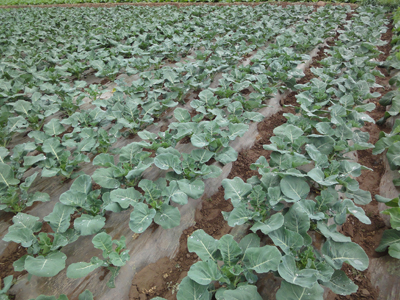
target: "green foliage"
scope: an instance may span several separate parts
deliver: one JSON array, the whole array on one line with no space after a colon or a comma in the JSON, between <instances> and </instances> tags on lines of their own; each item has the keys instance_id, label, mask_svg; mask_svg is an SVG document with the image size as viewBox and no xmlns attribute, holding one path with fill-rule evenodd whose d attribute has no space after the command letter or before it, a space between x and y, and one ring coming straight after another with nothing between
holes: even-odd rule
<instances>
[{"instance_id":1,"label":"green foliage","mask_svg":"<svg viewBox=\"0 0 400 300\"><path fill-rule=\"evenodd\" d=\"M103 251L103 261L97 257L92 257L89 263L84 262L74 263L68 266L67 271L67 278L79 278L87 276L91 272L100 267L105 267L111 271L111 275L107 285L110 289L115 287L115 279L121 267L125 265L130 258L129 254L129 250L122 251L126 248L125 237L123 236L118 240L112 240L112 237L104 232L103 232L96 235L92 240L94 247ZM114 243L116 246L114 250Z\"/></svg>"}]
</instances>

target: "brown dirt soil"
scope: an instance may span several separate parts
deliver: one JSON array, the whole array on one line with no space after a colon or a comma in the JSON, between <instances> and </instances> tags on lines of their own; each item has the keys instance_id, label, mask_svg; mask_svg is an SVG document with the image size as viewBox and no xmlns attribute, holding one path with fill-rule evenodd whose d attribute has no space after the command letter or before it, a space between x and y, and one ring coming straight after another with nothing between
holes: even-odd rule
<instances>
[{"instance_id":1,"label":"brown dirt soil","mask_svg":"<svg viewBox=\"0 0 400 300\"><path fill-rule=\"evenodd\" d=\"M18 244L13 242L10 242L7 247L3 253L0 257L0 281L1 279L0 287L2 283L4 278L10 275L13 275L15 279L27 273L26 271L20 272L15 272L13 267L13 263L27 253L26 249Z\"/></svg>"},{"instance_id":2,"label":"brown dirt soil","mask_svg":"<svg viewBox=\"0 0 400 300\"><path fill-rule=\"evenodd\" d=\"M246 2L224 3L212 3L208 2L192 3L178 3L174 2L152 3L91 3L69 4L63 4L41 5L0 5L0 9L5 8L37 8L60 7L111 7L123 5L140 6L150 6L154 7L158 6L171 5L178 7L182 7L196 5L202 5L225 6L236 5L257 6L261 4L266 4L279 5L285 7L289 5L300 5L313 6L317 7L326 5L326 2L319 1L317 4L312 2ZM341 3L328 3L331 5L350 5L352 9L353 9L359 6L355 4Z\"/></svg>"}]
</instances>

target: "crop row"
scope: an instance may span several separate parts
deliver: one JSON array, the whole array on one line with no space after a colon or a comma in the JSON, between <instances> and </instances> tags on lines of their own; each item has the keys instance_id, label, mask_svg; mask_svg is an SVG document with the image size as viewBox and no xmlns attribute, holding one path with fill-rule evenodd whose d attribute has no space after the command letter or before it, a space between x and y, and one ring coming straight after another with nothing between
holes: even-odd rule
<instances>
[{"instance_id":1,"label":"crop row","mask_svg":"<svg viewBox=\"0 0 400 300\"><path fill-rule=\"evenodd\" d=\"M397 72L400 70L400 54L399 49L400 33L400 9L395 12L393 19L394 19L393 37L392 42L394 45L392 51L392 55L382 64L389 69L395 70L397 74L390 79L389 84L393 86L393 91L388 92L385 96L380 99L379 103L383 106L389 106L383 118L377 122L381 124L385 123L390 117L394 122L391 133L380 132L380 137L375 146L372 154L378 154L386 152L386 156L390 169L397 172L400 168L400 161L399 157L400 149L400 124L399 120L400 108L400 73ZM385 204L388 208L382 211L382 213L390 216L390 224L392 229L386 230L383 235L380 244L376 250L377 252L381 252L388 250L389 255L400 260L400 208L399 197L392 198L388 198L377 195L375 197L377 201ZM393 180L394 186L400 186L400 181L398 178Z\"/></svg>"}]
</instances>

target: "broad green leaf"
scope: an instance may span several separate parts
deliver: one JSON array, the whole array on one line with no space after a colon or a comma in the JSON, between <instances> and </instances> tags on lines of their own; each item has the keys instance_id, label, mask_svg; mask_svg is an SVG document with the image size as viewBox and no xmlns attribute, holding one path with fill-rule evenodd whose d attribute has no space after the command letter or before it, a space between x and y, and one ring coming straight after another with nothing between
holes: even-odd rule
<instances>
[{"instance_id":1,"label":"broad green leaf","mask_svg":"<svg viewBox=\"0 0 400 300\"><path fill-rule=\"evenodd\" d=\"M307 288L292 284L282 280L281 286L276 295L276 300L323 300L324 289L316 282L311 288Z\"/></svg>"},{"instance_id":2,"label":"broad green leaf","mask_svg":"<svg viewBox=\"0 0 400 300\"><path fill-rule=\"evenodd\" d=\"M89 290L85 290L84 292L79 295L78 300L93 300L93 295Z\"/></svg>"},{"instance_id":3,"label":"broad green leaf","mask_svg":"<svg viewBox=\"0 0 400 300\"><path fill-rule=\"evenodd\" d=\"M229 214L228 221L227 219L229 227L234 227L240 225L242 225L251 220L254 214L251 210L248 209L244 203L239 203Z\"/></svg>"},{"instance_id":4,"label":"broad green leaf","mask_svg":"<svg viewBox=\"0 0 400 300\"><path fill-rule=\"evenodd\" d=\"M260 237L257 236L259 235L252 233L251 233L242 238L240 242L239 241L239 246L242 251L242 253L245 253L246 250L251 247L259 247L260 245Z\"/></svg>"},{"instance_id":5,"label":"broad green leaf","mask_svg":"<svg viewBox=\"0 0 400 300\"><path fill-rule=\"evenodd\" d=\"M49 138L44 141L43 144L42 148L43 152L50 154L56 158L59 162L61 154L64 150L64 147L61 146L59 141L58 139L53 137L54 138Z\"/></svg>"},{"instance_id":6,"label":"broad green leaf","mask_svg":"<svg viewBox=\"0 0 400 300\"><path fill-rule=\"evenodd\" d=\"M184 205L188 203L188 198L187 194L180 190L176 181L171 181L168 187L164 189L163 194L165 193L165 197L166 195L167 199L171 199L172 201L181 205Z\"/></svg>"},{"instance_id":7,"label":"broad green leaf","mask_svg":"<svg viewBox=\"0 0 400 300\"><path fill-rule=\"evenodd\" d=\"M82 217L77 218L74 222L74 228L78 231L79 231L82 236L94 234L98 232L104 227L106 219L103 217L98 215L94 216L84 214L80 216Z\"/></svg>"},{"instance_id":8,"label":"broad green leaf","mask_svg":"<svg viewBox=\"0 0 400 300\"><path fill-rule=\"evenodd\" d=\"M389 251L388 252L390 256L395 258L400 259L400 241L399 243L393 244L392 243L389 247Z\"/></svg>"},{"instance_id":9,"label":"broad green leaf","mask_svg":"<svg viewBox=\"0 0 400 300\"><path fill-rule=\"evenodd\" d=\"M159 168L163 170L167 170L171 168L176 172L174 173L181 174L182 170L181 161L179 157L169 153L164 153L156 156L154 160L154 164Z\"/></svg>"},{"instance_id":10,"label":"broad green leaf","mask_svg":"<svg viewBox=\"0 0 400 300\"><path fill-rule=\"evenodd\" d=\"M363 190L359 189L355 191L352 191L348 190L345 194L347 197L353 199L356 204L362 205L366 205L372 201L372 199L371 195L369 191L365 191Z\"/></svg>"},{"instance_id":11,"label":"broad green leaf","mask_svg":"<svg viewBox=\"0 0 400 300\"><path fill-rule=\"evenodd\" d=\"M255 300L262 300L262 298L258 292L257 291L257 287L252 285L243 285L234 290L226 290L223 294L223 300L250 300L248 299Z\"/></svg>"},{"instance_id":12,"label":"broad green leaf","mask_svg":"<svg viewBox=\"0 0 400 300\"><path fill-rule=\"evenodd\" d=\"M285 221L284 224L287 229L297 232L303 236L303 238L307 238L305 236L310 227L310 219L309 219L307 214L302 210L300 205L296 203L289 210L285 215L284 218ZM307 242L305 239L305 243Z\"/></svg>"},{"instance_id":13,"label":"broad green leaf","mask_svg":"<svg viewBox=\"0 0 400 300\"><path fill-rule=\"evenodd\" d=\"M277 135L285 136L289 139L291 144L293 144L296 139L303 135L304 132L298 127L291 124L286 123L276 128L273 131L274 134Z\"/></svg>"},{"instance_id":14,"label":"broad green leaf","mask_svg":"<svg viewBox=\"0 0 400 300\"><path fill-rule=\"evenodd\" d=\"M252 247L247 249L244 256L243 261L246 268L253 270L258 273L266 273L270 271L277 271L279 263L281 258L281 254L277 247L267 245L263 247Z\"/></svg>"},{"instance_id":15,"label":"broad green leaf","mask_svg":"<svg viewBox=\"0 0 400 300\"><path fill-rule=\"evenodd\" d=\"M207 167L207 168L210 172L206 175L202 176L203 179L215 178L219 177L222 173L222 169L219 167L215 165L211 165L209 166L203 165L203 167Z\"/></svg>"},{"instance_id":16,"label":"broad green leaf","mask_svg":"<svg viewBox=\"0 0 400 300\"><path fill-rule=\"evenodd\" d=\"M349 295L358 291L358 286L352 282L342 270L335 270L335 271L330 280L330 281L326 282L322 282L322 286L323 285L331 289L334 293L342 295Z\"/></svg>"},{"instance_id":17,"label":"broad green leaf","mask_svg":"<svg viewBox=\"0 0 400 300\"><path fill-rule=\"evenodd\" d=\"M91 261L88 263L85 262L73 263L67 267L67 277L70 278L79 278L87 276L89 273L103 265L103 260L100 259L96 257L92 257Z\"/></svg>"},{"instance_id":18,"label":"broad green leaf","mask_svg":"<svg viewBox=\"0 0 400 300\"><path fill-rule=\"evenodd\" d=\"M232 202L234 206L235 206L245 199L246 196L252 191L252 187L250 184L244 183L244 182L241 178L237 177L231 180L229 179L224 179L222 182L222 187L223 185L225 191L225 195L224 197L226 200L231 199Z\"/></svg>"},{"instance_id":19,"label":"broad green leaf","mask_svg":"<svg viewBox=\"0 0 400 300\"><path fill-rule=\"evenodd\" d=\"M102 250L103 250L103 257L106 258L108 257L109 253L111 253L113 249L112 248L112 237L106 233L104 232L100 232L102 233L99 233L93 237L92 242L95 248Z\"/></svg>"},{"instance_id":20,"label":"broad green leaf","mask_svg":"<svg viewBox=\"0 0 400 300\"><path fill-rule=\"evenodd\" d=\"M232 162L236 161L238 156L238 152L233 148L229 146L224 148L216 154L215 159L221 163L225 165L231 162Z\"/></svg>"},{"instance_id":21,"label":"broad green leaf","mask_svg":"<svg viewBox=\"0 0 400 300\"><path fill-rule=\"evenodd\" d=\"M177 300L208 300L210 299L210 295L208 291L208 287L203 285L201 285L187 277L185 277L181 282L179 286L179 289L177 295Z\"/></svg>"},{"instance_id":22,"label":"broad green leaf","mask_svg":"<svg viewBox=\"0 0 400 300\"><path fill-rule=\"evenodd\" d=\"M69 228L70 224L70 220L71 214L73 214L75 209L71 206L67 206L61 203L56 203L53 210L50 214L43 218L44 221L48 222L55 233L63 233Z\"/></svg>"},{"instance_id":23,"label":"broad green leaf","mask_svg":"<svg viewBox=\"0 0 400 300\"><path fill-rule=\"evenodd\" d=\"M269 237L271 238L275 245L281 248L283 252L287 253L285 254L290 254L292 249L297 250L301 248L304 244L304 240L302 236L302 235L297 232L286 229L282 227L279 229L269 233Z\"/></svg>"},{"instance_id":24,"label":"broad green leaf","mask_svg":"<svg viewBox=\"0 0 400 300\"><path fill-rule=\"evenodd\" d=\"M81 140L77 145L77 147L76 151L79 152L88 152L92 151L92 150L96 145L97 141L95 138L91 137L90 138L86 138Z\"/></svg>"},{"instance_id":25,"label":"broad green leaf","mask_svg":"<svg viewBox=\"0 0 400 300\"><path fill-rule=\"evenodd\" d=\"M240 137L242 136L248 131L249 127L249 125L245 124L229 124L228 129L229 127L229 133L228 138L231 140L235 140L239 135Z\"/></svg>"},{"instance_id":26,"label":"broad green leaf","mask_svg":"<svg viewBox=\"0 0 400 300\"><path fill-rule=\"evenodd\" d=\"M316 167L307 173L307 177L308 176L313 180L319 184L325 186L329 186L336 185L338 182L334 179L338 176L336 175L330 176L327 178L326 179L324 173L320 168Z\"/></svg>"},{"instance_id":27,"label":"broad green leaf","mask_svg":"<svg viewBox=\"0 0 400 300\"><path fill-rule=\"evenodd\" d=\"M214 153L205 149L196 149L191 151L191 156L194 160L200 162L198 163L204 164L210 160L214 155Z\"/></svg>"},{"instance_id":28,"label":"broad green leaf","mask_svg":"<svg viewBox=\"0 0 400 300\"><path fill-rule=\"evenodd\" d=\"M215 281L219 280L222 276L222 274L218 268L218 265L213 261L209 261L202 262L204 261L201 261L197 262L193 265L191 266L189 271L188 272L188 277L199 284L203 285L207 285L214 281Z\"/></svg>"},{"instance_id":29,"label":"broad green leaf","mask_svg":"<svg viewBox=\"0 0 400 300\"><path fill-rule=\"evenodd\" d=\"M46 202L50 201L50 197L47 193L35 192L34 194L29 197L27 202L26 203L26 204L28 207L33 205L33 202Z\"/></svg>"},{"instance_id":30,"label":"broad green leaf","mask_svg":"<svg viewBox=\"0 0 400 300\"><path fill-rule=\"evenodd\" d=\"M111 191L110 196L112 202L117 202L123 209L127 209L130 205L134 206L134 204L138 203L142 199L142 195L136 190L132 187L131 188L123 189L118 189Z\"/></svg>"},{"instance_id":31,"label":"broad green leaf","mask_svg":"<svg viewBox=\"0 0 400 300\"><path fill-rule=\"evenodd\" d=\"M18 130L16 129L24 128L28 127L28 123L26 119L21 116L17 116L19 117L10 117L6 120L8 120L7 124L8 130L10 133L15 132Z\"/></svg>"},{"instance_id":32,"label":"broad green leaf","mask_svg":"<svg viewBox=\"0 0 400 300\"><path fill-rule=\"evenodd\" d=\"M40 256L36 257L28 256L25 261L25 268L30 274L42 277L52 277L56 275L65 268L65 263L67 256L63 253L58 251L56 252L52 252L45 256Z\"/></svg>"},{"instance_id":33,"label":"broad green leaf","mask_svg":"<svg viewBox=\"0 0 400 300\"><path fill-rule=\"evenodd\" d=\"M24 156L24 165L25 167L29 167L40 161L42 161L46 159L46 157L42 154L38 154L40 155L32 156Z\"/></svg>"},{"instance_id":34,"label":"broad green leaf","mask_svg":"<svg viewBox=\"0 0 400 300\"><path fill-rule=\"evenodd\" d=\"M381 203L385 203L387 206L392 207L399 207L399 199L398 197L391 199L393 198L386 198L379 195L375 195L376 202L377 201Z\"/></svg>"},{"instance_id":35,"label":"broad green leaf","mask_svg":"<svg viewBox=\"0 0 400 300\"><path fill-rule=\"evenodd\" d=\"M318 271L314 269L304 269L300 270L297 268L295 258L291 255L286 255L282 257L282 261L279 265L278 270L279 274L283 279L289 283L297 285L306 288L312 288L317 281L317 275Z\"/></svg>"},{"instance_id":36,"label":"broad green leaf","mask_svg":"<svg viewBox=\"0 0 400 300\"><path fill-rule=\"evenodd\" d=\"M157 134L150 132L146 130L144 130L139 132L138 133L139 137L144 140L153 140L157 138Z\"/></svg>"},{"instance_id":37,"label":"broad green leaf","mask_svg":"<svg viewBox=\"0 0 400 300\"><path fill-rule=\"evenodd\" d=\"M349 237L347 237L340 233L336 230L336 224L332 224L332 225L328 227L324 222L321 221L317 223L317 227L321 233L323 235L327 238L331 238L333 241L338 242L351 242L351 238Z\"/></svg>"},{"instance_id":38,"label":"broad green leaf","mask_svg":"<svg viewBox=\"0 0 400 300\"><path fill-rule=\"evenodd\" d=\"M400 243L400 231L393 229L388 229L383 232L383 235L379 245L374 251L381 252L385 251L387 247L391 246L391 245Z\"/></svg>"},{"instance_id":39,"label":"broad green leaf","mask_svg":"<svg viewBox=\"0 0 400 300\"><path fill-rule=\"evenodd\" d=\"M315 220L321 220L326 219L325 213L316 211L317 204L315 201L307 199L303 199L296 203L298 208L303 210L308 216L310 219Z\"/></svg>"},{"instance_id":40,"label":"broad green leaf","mask_svg":"<svg viewBox=\"0 0 400 300\"><path fill-rule=\"evenodd\" d=\"M76 192L72 190L68 190L60 195L59 201L63 204L68 206L79 207L83 207L87 199L87 194L85 193L80 192Z\"/></svg>"},{"instance_id":41,"label":"broad green leaf","mask_svg":"<svg viewBox=\"0 0 400 300\"><path fill-rule=\"evenodd\" d=\"M13 279L13 275L8 275L10 276L5 277L3 281L3 289L0 290L0 296L3 295L5 295L10 288L12 284ZM8 295L6 299L5 297L5 300L8 300Z\"/></svg>"},{"instance_id":42,"label":"broad green leaf","mask_svg":"<svg viewBox=\"0 0 400 300\"><path fill-rule=\"evenodd\" d=\"M28 229L32 231L33 232L39 232L42 227L42 222L39 221L39 217L34 216L20 212L12 218L13 222L13 225L9 227L9 232L12 231L16 231L22 229Z\"/></svg>"},{"instance_id":43,"label":"broad green leaf","mask_svg":"<svg viewBox=\"0 0 400 300\"><path fill-rule=\"evenodd\" d=\"M232 235L226 234L220 238L218 247L221 253L224 263L230 266L231 264L235 264L237 261L239 256L242 255L242 251L238 243L234 240Z\"/></svg>"},{"instance_id":44,"label":"broad green leaf","mask_svg":"<svg viewBox=\"0 0 400 300\"><path fill-rule=\"evenodd\" d=\"M284 218L282 214L278 213L273 215L268 219L263 222L256 222L251 228L252 231L255 232L259 230L264 234L268 235L271 232L278 229L282 226L284 222Z\"/></svg>"},{"instance_id":45,"label":"broad green leaf","mask_svg":"<svg viewBox=\"0 0 400 300\"><path fill-rule=\"evenodd\" d=\"M30 228L22 228L11 230L10 226L9 232L4 236L3 241L8 242L12 241L16 243L20 244L24 247L30 247L37 239Z\"/></svg>"},{"instance_id":46,"label":"broad green leaf","mask_svg":"<svg viewBox=\"0 0 400 300\"><path fill-rule=\"evenodd\" d=\"M110 253L109 257L111 262L114 266L120 267L124 266L129 259L130 259L129 252L130 251L126 250L119 254L116 252L114 252Z\"/></svg>"},{"instance_id":47,"label":"broad green leaf","mask_svg":"<svg viewBox=\"0 0 400 300\"><path fill-rule=\"evenodd\" d=\"M147 204L142 203L138 203L134 205L134 210L130 215L130 219L129 226L132 231L136 233L141 233L145 231L150 225L153 221L153 219L156 214L156 210L152 208L153 209L148 208Z\"/></svg>"},{"instance_id":48,"label":"broad green leaf","mask_svg":"<svg viewBox=\"0 0 400 300\"><path fill-rule=\"evenodd\" d=\"M197 134L193 134L191 138L191 141L192 145L198 148L202 148L208 145L209 145L209 143L206 138L208 136L204 133L199 133Z\"/></svg>"},{"instance_id":49,"label":"broad green leaf","mask_svg":"<svg viewBox=\"0 0 400 300\"><path fill-rule=\"evenodd\" d=\"M344 205L347 206L347 211L353 215L361 222L365 224L371 224L371 220L365 215L365 213L364 209L355 205L352 200L346 199L343 202Z\"/></svg>"},{"instance_id":50,"label":"broad green leaf","mask_svg":"<svg viewBox=\"0 0 400 300\"><path fill-rule=\"evenodd\" d=\"M328 155L331 153L334 148L335 143L334 139L328 136L322 136L312 135L307 139L309 140L309 144L312 144L319 152L323 154Z\"/></svg>"},{"instance_id":51,"label":"broad green leaf","mask_svg":"<svg viewBox=\"0 0 400 300\"><path fill-rule=\"evenodd\" d=\"M286 176L280 181L280 185L282 193L287 197L293 200L293 201L297 201L306 197L310 191L310 187L309 186L305 180L301 178L292 176Z\"/></svg>"},{"instance_id":52,"label":"broad green leaf","mask_svg":"<svg viewBox=\"0 0 400 300\"><path fill-rule=\"evenodd\" d=\"M154 222L159 225L166 229L172 228L178 226L180 223L181 216L178 208L164 203L162 206L160 211L157 211L156 215L154 217Z\"/></svg>"},{"instance_id":53,"label":"broad green leaf","mask_svg":"<svg viewBox=\"0 0 400 300\"><path fill-rule=\"evenodd\" d=\"M201 260L205 261L210 260L216 261L216 253L218 249L219 241L214 239L214 238L207 234L201 229L194 232L188 239L187 243L189 252L195 252L199 256Z\"/></svg>"},{"instance_id":54,"label":"broad green leaf","mask_svg":"<svg viewBox=\"0 0 400 300\"><path fill-rule=\"evenodd\" d=\"M194 199L198 199L199 198L203 195L205 186L203 181L198 179L194 181L190 182L189 180L185 179L177 181L177 182L179 186L179 189L190 197Z\"/></svg>"},{"instance_id":55,"label":"broad green leaf","mask_svg":"<svg viewBox=\"0 0 400 300\"><path fill-rule=\"evenodd\" d=\"M91 177L88 175L80 175L72 184L70 188L70 190L72 190L76 192L79 192L87 194L92 190L92 184Z\"/></svg>"},{"instance_id":56,"label":"broad green leaf","mask_svg":"<svg viewBox=\"0 0 400 300\"><path fill-rule=\"evenodd\" d=\"M392 170L396 169L397 166L400 166L400 142L397 142L389 146L386 156L387 155L388 160Z\"/></svg>"},{"instance_id":57,"label":"broad green leaf","mask_svg":"<svg viewBox=\"0 0 400 300\"><path fill-rule=\"evenodd\" d=\"M191 119L190 114L187 110L179 107L177 107L174 111L174 115L177 120L182 123L183 122L190 122Z\"/></svg>"},{"instance_id":58,"label":"broad green leaf","mask_svg":"<svg viewBox=\"0 0 400 300\"><path fill-rule=\"evenodd\" d=\"M51 136L56 136L64 132L65 130L64 126L60 123L60 120L53 118L47 124L43 126L45 133Z\"/></svg>"},{"instance_id":59,"label":"broad green leaf","mask_svg":"<svg viewBox=\"0 0 400 300\"><path fill-rule=\"evenodd\" d=\"M8 188L14 185L16 185L20 182L18 179L14 178L14 173L12 169L8 164L0 163L0 189L3 188Z\"/></svg>"},{"instance_id":60,"label":"broad green leaf","mask_svg":"<svg viewBox=\"0 0 400 300\"><path fill-rule=\"evenodd\" d=\"M93 180L103 188L114 189L119 188L120 184L119 180L115 179L113 173L113 169L111 168L99 168L101 169L96 169L92 176Z\"/></svg>"},{"instance_id":61,"label":"broad green leaf","mask_svg":"<svg viewBox=\"0 0 400 300\"><path fill-rule=\"evenodd\" d=\"M383 214L390 215L390 223L393 229L400 230L400 207L394 207L392 208L382 211Z\"/></svg>"},{"instance_id":62,"label":"broad green leaf","mask_svg":"<svg viewBox=\"0 0 400 300\"><path fill-rule=\"evenodd\" d=\"M18 100L13 104L14 108L15 111L26 115L27 117L29 114L30 109L31 111L32 105L30 102L22 100Z\"/></svg>"},{"instance_id":63,"label":"broad green leaf","mask_svg":"<svg viewBox=\"0 0 400 300\"><path fill-rule=\"evenodd\" d=\"M351 265L356 269L360 271L364 271L368 267L369 261L368 257L362 248L358 244L351 242L340 243L329 240L323 245L322 252L323 256L332 267L336 269L340 269L345 262Z\"/></svg>"}]
</instances>

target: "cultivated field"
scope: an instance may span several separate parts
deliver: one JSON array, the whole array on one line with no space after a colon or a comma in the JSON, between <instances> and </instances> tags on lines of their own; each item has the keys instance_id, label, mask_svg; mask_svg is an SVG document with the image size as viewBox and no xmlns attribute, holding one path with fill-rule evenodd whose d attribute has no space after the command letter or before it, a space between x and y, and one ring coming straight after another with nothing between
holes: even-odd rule
<instances>
[{"instance_id":1,"label":"cultivated field","mask_svg":"<svg viewBox=\"0 0 400 300\"><path fill-rule=\"evenodd\" d=\"M5 287L0 293L0 299L50 299L141 299L216 300L245 299L309 300L326 299L400 299L400 211L397 187L400 183L400 123L396 120L400 109L400 79L395 70L400 68L398 55L390 55L393 24L389 10L379 6L317 5L276 5L223 6L134 6L27 8L0 10L0 277Z\"/></svg>"}]
</instances>

